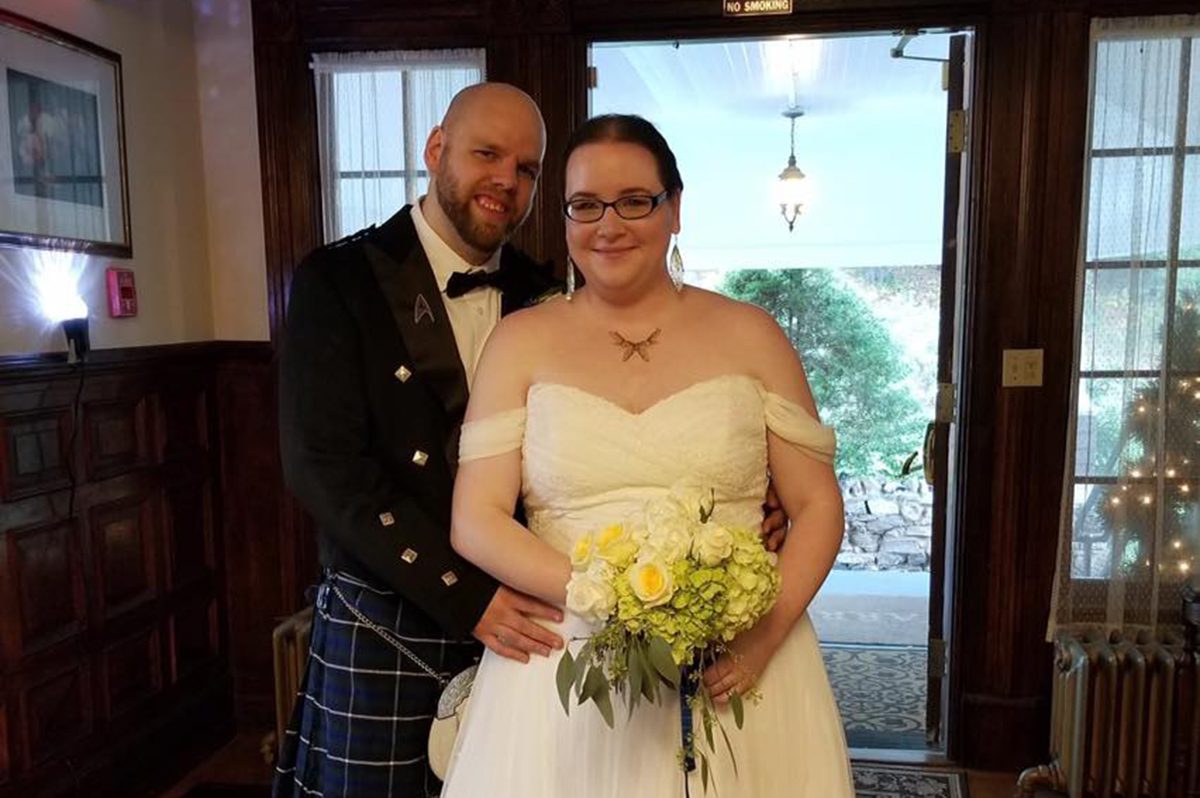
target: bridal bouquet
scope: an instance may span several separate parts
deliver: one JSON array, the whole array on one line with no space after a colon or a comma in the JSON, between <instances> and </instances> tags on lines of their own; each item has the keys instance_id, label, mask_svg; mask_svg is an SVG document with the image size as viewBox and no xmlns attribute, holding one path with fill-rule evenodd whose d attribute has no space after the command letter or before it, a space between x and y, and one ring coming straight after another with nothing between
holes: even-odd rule
<instances>
[{"instance_id":1,"label":"bridal bouquet","mask_svg":"<svg viewBox=\"0 0 1200 798\"><path fill-rule=\"evenodd\" d=\"M682 765L690 771L699 756L704 786L708 783L708 759L696 750L692 738L691 712L697 710L709 752L715 751L713 729L720 731L728 749L730 743L716 713L712 699L699 684L702 669L716 660L738 634L752 627L776 600L780 582L775 555L764 550L757 528L723 526L714 520L715 495L676 487L667 497L648 504L637 523L615 524L579 538L571 553L573 573L567 587L567 608L600 627L573 656L568 645L557 670L556 681L563 707L569 714L572 691L580 704L593 701L610 727L613 723L612 692L627 696L630 715L642 698L657 703L660 687L668 686L681 692ZM735 694L730 699L736 725L741 728L744 710L742 698Z\"/></svg>"}]
</instances>

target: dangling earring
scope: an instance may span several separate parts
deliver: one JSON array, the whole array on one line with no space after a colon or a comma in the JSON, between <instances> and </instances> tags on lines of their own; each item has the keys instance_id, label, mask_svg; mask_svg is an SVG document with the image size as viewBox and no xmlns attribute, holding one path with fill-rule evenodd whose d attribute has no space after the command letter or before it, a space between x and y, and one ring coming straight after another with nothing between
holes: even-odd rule
<instances>
[{"instance_id":1,"label":"dangling earring","mask_svg":"<svg viewBox=\"0 0 1200 798\"><path fill-rule=\"evenodd\" d=\"M668 274L674 287L677 292L682 290L684 283L684 265L682 257L679 250L677 236L669 257Z\"/></svg>"},{"instance_id":2,"label":"dangling earring","mask_svg":"<svg viewBox=\"0 0 1200 798\"><path fill-rule=\"evenodd\" d=\"M566 289L565 296L567 301L571 301L575 290L575 266L573 261L569 255L568 257L566 283Z\"/></svg>"}]
</instances>

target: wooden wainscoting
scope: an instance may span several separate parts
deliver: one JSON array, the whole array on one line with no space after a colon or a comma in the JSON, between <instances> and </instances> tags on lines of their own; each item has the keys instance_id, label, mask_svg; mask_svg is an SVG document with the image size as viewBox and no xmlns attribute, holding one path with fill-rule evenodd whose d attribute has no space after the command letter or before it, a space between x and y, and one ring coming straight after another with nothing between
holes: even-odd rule
<instances>
[{"instance_id":1,"label":"wooden wainscoting","mask_svg":"<svg viewBox=\"0 0 1200 798\"><path fill-rule=\"evenodd\" d=\"M169 780L189 768L188 750L202 756L234 734L235 680L245 688L249 716L257 702L270 711L270 630L273 615L287 615L297 600L295 547L280 551L281 484L276 453L273 371L270 346L213 343L95 353L84 368L37 358L0 364L0 798L72 794L133 796L139 781ZM230 606L256 607L231 619Z\"/></svg>"}]
</instances>

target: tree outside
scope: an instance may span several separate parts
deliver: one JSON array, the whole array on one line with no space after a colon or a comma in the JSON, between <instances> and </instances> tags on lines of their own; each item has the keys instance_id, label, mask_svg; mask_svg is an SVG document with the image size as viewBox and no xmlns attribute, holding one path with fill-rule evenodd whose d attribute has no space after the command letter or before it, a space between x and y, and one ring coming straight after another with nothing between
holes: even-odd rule
<instances>
[{"instance_id":1,"label":"tree outside","mask_svg":"<svg viewBox=\"0 0 1200 798\"><path fill-rule=\"evenodd\" d=\"M837 428L839 441L836 469L840 477L898 476L908 456L920 448L928 414L904 384L909 371L905 358L889 331L853 289L839 281L831 269L751 270L728 272L720 289L726 295L760 306L773 315L805 363L808 378L823 421Z\"/></svg>"}]
</instances>

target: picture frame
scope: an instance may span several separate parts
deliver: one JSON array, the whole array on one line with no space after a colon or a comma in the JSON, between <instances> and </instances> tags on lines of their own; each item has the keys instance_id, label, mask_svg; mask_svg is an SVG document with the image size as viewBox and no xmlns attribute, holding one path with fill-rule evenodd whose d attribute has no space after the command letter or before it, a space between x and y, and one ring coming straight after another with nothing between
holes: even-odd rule
<instances>
[{"instance_id":1,"label":"picture frame","mask_svg":"<svg viewBox=\"0 0 1200 798\"><path fill-rule=\"evenodd\" d=\"M0 9L0 244L70 251L126 258L132 257L125 138L121 55L42 23Z\"/></svg>"}]
</instances>

